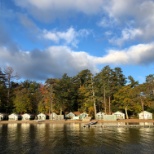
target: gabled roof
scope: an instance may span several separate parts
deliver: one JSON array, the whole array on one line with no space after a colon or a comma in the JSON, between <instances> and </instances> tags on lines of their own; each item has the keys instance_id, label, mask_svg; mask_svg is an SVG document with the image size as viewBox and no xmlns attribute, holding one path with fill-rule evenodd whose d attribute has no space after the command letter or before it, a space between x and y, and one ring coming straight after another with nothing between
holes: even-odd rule
<instances>
[{"instance_id":1,"label":"gabled roof","mask_svg":"<svg viewBox=\"0 0 154 154\"><path fill-rule=\"evenodd\" d=\"M143 111L138 114L152 114L152 113L147 111Z\"/></svg>"},{"instance_id":2,"label":"gabled roof","mask_svg":"<svg viewBox=\"0 0 154 154\"><path fill-rule=\"evenodd\" d=\"M53 112L49 115L58 115L54 112Z\"/></svg>"},{"instance_id":3,"label":"gabled roof","mask_svg":"<svg viewBox=\"0 0 154 154\"><path fill-rule=\"evenodd\" d=\"M112 114L124 114L124 113L120 111L117 111Z\"/></svg>"},{"instance_id":4,"label":"gabled roof","mask_svg":"<svg viewBox=\"0 0 154 154\"><path fill-rule=\"evenodd\" d=\"M25 114L21 114L23 115L21 116L32 115L28 113L23 113Z\"/></svg>"},{"instance_id":5,"label":"gabled roof","mask_svg":"<svg viewBox=\"0 0 154 154\"><path fill-rule=\"evenodd\" d=\"M81 114L79 111L78 111L74 111L76 112L72 112L77 116Z\"/></svg>"},{"instance_id":6,"label":"gabled roof","mask_svg":"<svg viewBox=\"0 0 154 154\"><path fill-rule=\"evenodd\" d=\"M70 112L65 116L74 116L76 115L72 112Z\"/></svg>"},{"instance_id":7,"label":"gabled roof","mask_svg":"<svg viewBox=\"0 0 154 154\"><path fill-rule=\"evenodd\" d=\"M14 116L18 117L19 115L15 113L13 113L8 116L10 117Z\"/></svg>"},{"instance_id":8,"label":"gabled roof","mask_svg":"<svg viewBox=\"0 0 154 154\"><path fill-rule=\"evenodd\" d=\"M47 116L43 113L39 113L41 114L37 114L40 116Z\"/></svg>"}]
</instances>

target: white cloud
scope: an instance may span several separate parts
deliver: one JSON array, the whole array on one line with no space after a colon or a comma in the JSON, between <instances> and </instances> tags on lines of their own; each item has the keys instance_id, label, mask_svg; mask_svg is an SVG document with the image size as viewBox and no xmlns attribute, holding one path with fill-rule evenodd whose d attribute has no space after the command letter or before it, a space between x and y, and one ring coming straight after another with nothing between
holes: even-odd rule
<instances>
[{"instance_id":1,"label":"white cloud","mask_svg":"<svg viewBox=\"0 0 154 154\"><path fill-rule=\"evenodd\" d=\"M61 40L64 40L67 44L71 44L69 43L75 42L76 44L76 30L75 32L74 28L70 27L72 28L70 28L64 32L54 31L49 31L45 30L43 31L44 35L44 38L51 40L57 43Z\"/></svg>"},{"instance_id":2,"label":"white cloud","mask_svg":"<svg viewBox=\"0 0 154 154\"><path fill-rule=\"evenodd\" d=\"M103 5L103 0L83 0L62 0L63 1L57 0L43 0L38 2L38 0L18 0L14 0L16 4L17 5L28 10L28 12L34 16L35 17L43 21L44 20L48 21L46 20L52 19L56 17L58 17L58 18L63 16L66 14L70 16L72 13L77 12L81 12L85 14L94 14L98 13L101 9L102 3Z\"/></svg>"},{"instance_id":3,"label":"white cloud","mask_svg":"<svg viewBox=\"0 0 154 154\"><path fill-rule=\"evenodd\" d=\"M118 42L122 42L132 40L132 38L135 38L130 30L127 30L130 26L134 33L134 30L136 31L135 36L139 35L141 36L140 41L153 41L154 35L154 31L152 27L154 27L154 0L146 0L148 1L142 0L130 0L126 1L122 0L109 0L111 1L105 0L104 3L103 8L106 12L106 15L115 21L116 21L116 27L119 31L121 30L122 31L122 35L119 39ZM117 31L115 31L115 37L118 38L117 35Z\"/></svg>"},{"instance_id":4,"label":"white cloud","mask_svg":"<svg viewBox=\"0 0 154 154\"><path fill-rule=\"evenodd\" d=\"M65 46L53 46L43 51L37 50L31 51L20 51L16 53L12 54L10 50L6 48L0 47L0 67L4 67L8 65L12 66L18 73L22 78L27 79L44 80L50 77L61 77L65 72L69 75L75 75L80 71L84 69L90 69L93 73L97 73L95 72L98 71L96 66L95 65L92 61L93 57L91 56L87 53L82 51L80 52L76 52Z\"/></svg>"},{"instance_id":5,"label":"white cloud","mask_svg":"<svg viewBox=\"0 0 154 154\"><path fill-rule=\"evenodd\" d=\"M135 65L144 65L149 64L154 62L154 43L150 43L152 44L140 44L132 46L127 49L119 50L109 50L108 54L106 56L102 57L98 57L93 61L98 64L114 64Z\"/></svg>"},{"instance_id":6,"label":"white cloud","mask_svg":"<svg viewBox=\"0 0 154 154\"><path fill-rule=\"evenodd\" d=\"M0 49L0 66L2 67L6 67L4 66L9 65L11 66L20 74L22 78L27 79L44 80L50 77L61 77L65 72L69 75L75 75L82 70L87 69L91 70L94 73L98 72L98 70L97 66L100 65L106 65L110 64L117 65L142 65L153 64L154 60L154 43L150 43L152 44L141 44L134 46L131 47L127 49L119 50L109 50L107 54L102 57L97 57L89 55L87 52L81 51L74 51L69 48L65 46L52 46L48 48L43 51L37 50L31 51L19 51L12 54L10 50L6 48L2 47Z\"/></svg>"},{"instance_id":7,"label":"white cloud","mask_svg":"<svg viewBox=\"0 0 154 154\"><path fill-rule=\"evenodd\" d=\"M137 3L133 1L135 0L131 0L126 1L122 0L109 0L111 1L105 0L105 5L103 5L104 10L108 13L110 17L117 19L120 17L125 16L132 13L133 12L128 12L128 9L131 10L134 3ZM136 0L137 1L139 0Z\"/></svg>"},{"instance_id":8,"label":"white cloud","mask_svg":"<svg viewBox=\"0 0 154 154\"><path fill-rule=\"evenodd\" d=\"M143 33L141 29L135 29L129 28L131 29L126 28L124 29L123 29L121 33L121 37L117 38L119 37L115 38L117 37L110 39L110 41L111 43L116 44L120 46L127 41L134 40L137 38L141 37L144 33Z\"/></svg>"},{"instance_id":9,"label":"white cloud","mask_svg":"<svg viewBox=\"0 0 154 154\"><path fill-rule=\"evenodd\" d=\"M43 36L44 38L52 41L56 43L60 43L58 42L63 41L68 45L71 45L75 47L76 47L79 41L78 42L78 37L84 37L88 35L89 35L90 32L88 30L84 29L82 29L78 31L77 32L74 28L70 27L70 28L63 32L59 31L52 30L54 31L43 30Z\"/></svg>"},{"instance_id":10,"label":"white cloud","mask_svg":"<svg viewBox=\"0 0 154 154\"><path fill-rule=\"evenodd\" d=\"M45 30L43 30L45 40L46 39L48 39L53 41L57 43L58 43L60 38L59 37L56 33Z\"/></svg>"}]
</instances>

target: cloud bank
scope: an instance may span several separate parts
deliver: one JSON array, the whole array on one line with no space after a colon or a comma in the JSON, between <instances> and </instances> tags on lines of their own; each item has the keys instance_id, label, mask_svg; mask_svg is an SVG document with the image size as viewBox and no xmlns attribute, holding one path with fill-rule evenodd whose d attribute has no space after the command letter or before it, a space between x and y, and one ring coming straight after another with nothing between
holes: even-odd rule
<instances>
[{"instance_id":1,"label":"cloud bank","mask_svg":"<svg viewBox=\"0 0 154 154\"><path fill-rule=\"evenodd\" d=\"M47 0L39 1L39 4L37 0L23 0L17 1L19 0L14 0L17 6L21 7L27 10L28 10L29 13L36 18L42 21L46 21L47 22L57 18L65 17L67 14L67 17L73 15L74 13L78 13L80 12L88 15L95 14L99 12L100 12L103 1L101 0L94 0L96 1L90 0L69 0L64 0L60 1L56 0Z\"/></svg>"},{"instance_id":2,"label":"cloud bank","mask_svg":"<svg viewBox=\"0 0 154 154\"><path fill-rule=\"evenodd\" d=\"M43 51L38 50L30 51L19 51L12 55L12 52L6 48L0 48L1 52L0 53L0 62L1 66L5 66L9 65L13 67L20 75L21 77L29 79L44 80L48 78L49 77L60 77L65 73L69 74L70 76L75 75L80 71L84 69L89 69L93 72L94 72L98 71L95 65L92 61L93 57L89 55L85 52L76 52L65 46L53 46L48 48Z\"/></svg>"},{"instance_id":3,"label":"cloud bank","mask_svg":"<svg viewBox=\"0 0 154 154\"><path fill-rule=\"evenodd\" d=\"M141 44L135 45L125 49L121 50L109 50L107 55L103 56L105 57L100 57L95 59L95 62L99 64L106 64L104 63L111 64L128 65L142 65L153 64L154 62L154 43L150 43L152 44Z\"/></svg>"},{"instance_id":4,"label":"cloud bank","mask_svg":"<svg viewBox=\"0 0 154 154\"><path fill-rule=\"evenodd\" d=\"M141 44L122 50L109 50L107 54L101 57L98 57L90 55L87 52L83 51L74 51L69 48L65 46L52 46L48 48L43 51L38 50L30 51L19 51L12 55L11 51L9 51L9 49L1 47L0 58L1 66L4 65L8 65L13 66L14 69L23 77L28 79L43 80L44 80L50 77L60 77L65 73L66 73L71 76L75 75L79 72L84 69L90 69L93 73L97 73L99 71L97 67L98 65L102 64L104 65L109 64L128 65L153 64L154 60L154 43L150 44Z\"/></svg>"}]
</instances>

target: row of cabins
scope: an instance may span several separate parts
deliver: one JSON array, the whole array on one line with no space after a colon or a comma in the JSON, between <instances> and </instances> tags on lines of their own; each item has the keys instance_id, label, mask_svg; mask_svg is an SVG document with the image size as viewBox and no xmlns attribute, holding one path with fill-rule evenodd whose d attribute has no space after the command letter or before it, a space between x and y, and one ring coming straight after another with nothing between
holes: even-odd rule
<instances>
[{"instance_id":1,"label":"row of cabins","mask_svg":"<svg viewBox=\"0 0 154 154\"><path fill-rule=\"evenodd\" d=\"M48 116L42 113L41 113L36 116L26 113L21 115L13 113L9 115L0 113L0 120L33 120L35 119L40 120L44 120L48 119L53 120L62 120L64 119L64 115L57 115L56 113L52 113ZM98 112L96 115L96 120L110 120L125 119L125 114L119 111L116 112L111 115L105 115L105 113L103 112ZM86 112L80 114L79 112L77 113L69 112L69 113L65 115L65 119L80 120L91 120L88 118L90 118L87 113L84 113ZM152 113L145 111L142 112L138 114L140 120L141 119L153 119Z\"/></svg>"},{"instance_id":2,"label":"row of cabins","mask_svg":"<svg viewBox=\"0 0 154 154\"><path fill-rule=\"evenodd\" d=\"M1 113L0 114L0 120L44 120L48 119L55 120L53 119L58 120L63 120L64 118L64 116L62 115L57 115L56 113L52 113L52 114L48 116L45 114L41 113L36 116L31 114L26 113L21 115L13 113L9 115Z\"/></svg>"},{"instance_id":3,"label":"row of cabins","mask_svg":"<svg viewBox=\"0 0 154 154\"><path fill-rule=\"evenodd\" d=\"M116 112L115 112L111 115L105 115L105 113L104 112L100 112L96 114L96 119L99 120L112 120L110 119L114 120L121 119L125 119L125 114L119 111L118 111ZM142 112L138 114L138 118L141 119L153 119L153 114L147 111L142 111Z\"/></svg>"},{"instance_id":4,"label":"row of cabins","mask_svg":"<svg viewBox=\"0 0 154 154\"><path fill-rule=\"evenodd\" d=\"M96 120L114 120L121 119L125 119L125 114L119 111L112 113L112 115L107 115L103 112L98 112L96 115ZM84 113L77 116L75 113L71 112L67 114L66 117L67 118L74 120L79 119L83 119L89 116L87 115L89 114ZM151 113L147 111L142 111L142 112L138 114L139 119L153 119L153 117L152 113Z\"/></svg>"},{"instance_id":5,"label":"row of cabins","mask_svg":"<svg viewBox=\"0 0 154 154\"><path fill-rule=\"evenodd\" d=\"M38 120L44 120L48 119L53 120L61 120L68 119L72 119L73 117L71 113L65 115L65 117L64 119L64 115L58 115L55 113L51 113L49 116L45 114L41 113L36 116L35 116L31 114L26 113L21 115L13 113L9 115L2 113L0 113L0 120L35 120L33 119ZM78 116L77 116L73 118L77 120L78 119L82 120L86 118L87 116L88 118L88 114L86 113L82 113Z\"/></svg>"}]
</instances>

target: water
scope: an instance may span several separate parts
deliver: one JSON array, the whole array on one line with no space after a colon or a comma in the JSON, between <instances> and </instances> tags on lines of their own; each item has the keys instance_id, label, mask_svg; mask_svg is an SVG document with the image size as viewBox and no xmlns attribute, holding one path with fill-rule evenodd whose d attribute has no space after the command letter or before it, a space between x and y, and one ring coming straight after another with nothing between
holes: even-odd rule
<instances>
[{"instance_id":1,"label":"water","mask_svg":"<svg viewBox=\"0 0 154 154\"><path fill-rule=\"evenodd\" d=\"M3 154L154 154L154 128L121 128L123 127L115 128L105 128L99 127L89 128L85 128L80 124L42 124L44 123L36 124L31 124L25 123L27 124L8 124L0 125L0 153Z\"/></svg>"}]
</instances>

